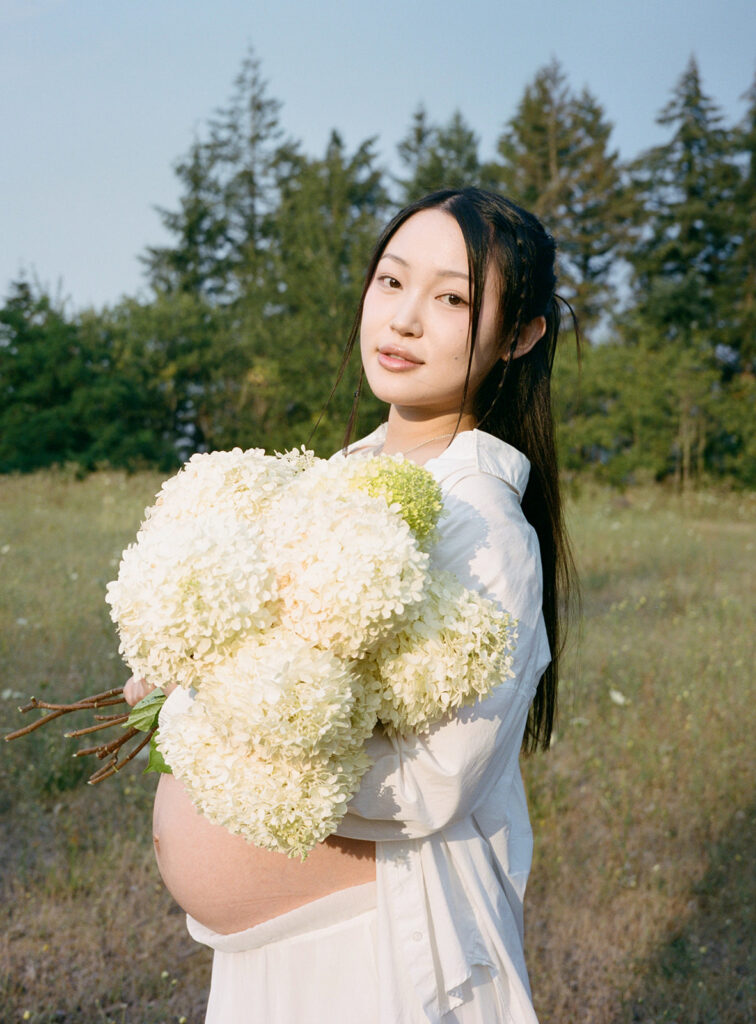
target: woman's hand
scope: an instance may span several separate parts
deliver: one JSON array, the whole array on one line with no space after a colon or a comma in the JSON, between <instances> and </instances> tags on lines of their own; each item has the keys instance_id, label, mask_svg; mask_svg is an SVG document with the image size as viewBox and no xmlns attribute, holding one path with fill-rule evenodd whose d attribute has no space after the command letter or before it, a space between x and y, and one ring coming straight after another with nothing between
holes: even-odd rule
<instances>
[{"instance_id":1,"label":"woman's hand","mask_svg":"<svg viewBox=\"0 0 756 1024\"><path fill-rule=\"evenodd\" d=\"M145 679L138 679L133 676L131 676L124 685L123 694L125 700L130 706L134 706L154 689Z\"/></svg>"},{"instance_id":2,"label":"woman's hand","mask_svg":"<svg viewBox=\"0 0 756 1024\"><path fill-rule=\"evenodd\" d=\"M131 676L124 685L123 692L123 697L130 706L134 706L156 688L149 684L145 679L141 679ZM175 684L171 684L161 687L161 691L167 696L175 689Z\"/></svg>"}]
</instances>

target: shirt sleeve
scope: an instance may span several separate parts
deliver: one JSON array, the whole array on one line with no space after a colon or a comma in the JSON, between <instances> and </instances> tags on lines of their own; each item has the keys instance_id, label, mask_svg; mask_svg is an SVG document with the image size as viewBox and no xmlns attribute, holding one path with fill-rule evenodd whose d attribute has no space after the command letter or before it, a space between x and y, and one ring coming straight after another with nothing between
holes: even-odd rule
<instances>
[{"instance_id":1,"label":"shirt sleeve","mask_svg":"<svg viewBox=\"0 0 756 1024\"><path fill-rule=\"evenodd\" d=\"M404 840L425 837L474 812L495 785L516 768L528 711L537 683L550 658L541 609L542 577L537 537L522 513L517 496L502 480L476 471L456 481L444 499L447 512L441 526L441 536L433 551L433 566L454 572L463 584L495 600L518 620L518 640L513 659L514 677L502 682L488 697L434 725L427 733L390 738L378 730L366 744L372 763L336 832L345 837L375 841Z\"/></svg>"}]
</instances>

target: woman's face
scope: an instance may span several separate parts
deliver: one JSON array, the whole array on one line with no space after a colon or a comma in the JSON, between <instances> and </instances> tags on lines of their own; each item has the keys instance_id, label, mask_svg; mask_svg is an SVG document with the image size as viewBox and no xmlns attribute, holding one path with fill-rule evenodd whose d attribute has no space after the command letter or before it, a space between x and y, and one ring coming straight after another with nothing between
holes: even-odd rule
<instances>
[{"instance_id":1,"label":"woman's face","mask_svg":"<svg viewBox=\"0 0 756 1024\"><path fill-rule=\"evenodd\" d=\"M471 302L466 247L460 227L452 216L437 208L414 213L396 232L388 242L365 296L361 325L361 354L368 382L375 396L416 419L460 412L469 355L468 340ZM498 291L493 273L489 270L485 283L479 326L468 386L468 408L479 385L499 357L499 339L496 326Z\"/></svg>"}]
</instances>

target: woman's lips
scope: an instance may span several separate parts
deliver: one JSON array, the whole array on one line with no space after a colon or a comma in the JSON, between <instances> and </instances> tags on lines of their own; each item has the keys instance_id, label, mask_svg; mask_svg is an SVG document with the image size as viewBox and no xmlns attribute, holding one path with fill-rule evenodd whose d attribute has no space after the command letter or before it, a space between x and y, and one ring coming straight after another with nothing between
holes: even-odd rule
<instances>
[{"instance_id":1,"label":"woman's lips","mask_svg":"<svg viewBox=\"0 0 756 1024\"><path fill-rule=\"evenodd\" d=\"M389 350L379 350L377 356L379 364L385 368L391 370L408 370L416 367L422 365L420 361L412 359L400 352Z\"/></svg>"}]
</instances>

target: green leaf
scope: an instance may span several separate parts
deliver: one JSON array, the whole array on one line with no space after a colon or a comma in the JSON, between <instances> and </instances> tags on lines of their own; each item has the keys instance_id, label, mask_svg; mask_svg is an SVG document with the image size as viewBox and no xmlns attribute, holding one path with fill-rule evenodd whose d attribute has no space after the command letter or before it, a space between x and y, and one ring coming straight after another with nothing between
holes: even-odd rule
<instances>
[{"instance_id":1,"label":"green leaf","mask_svg":"<svg viewBox=\"0 0 756 1024\"><path fill-rule=\"evenodd\" d=\"M157 727L159 712L167 697L159 690L154 690L135 705L130 713L124 728L132 727L145 732Z\"/></svg>"},{"instance_id":2,"label":"green leaf","mask_svg":"<svg viewBox=\"0 0 756 1024\"><path fill-rule=\"evenodd\" d=\"M157 731L151 737L149 747L149 756L147 765L144 770L144 774L153 772L158 773L172 774L172 770L165 760L162 754L156 745Z\"/></svg>"}]
</instances>

